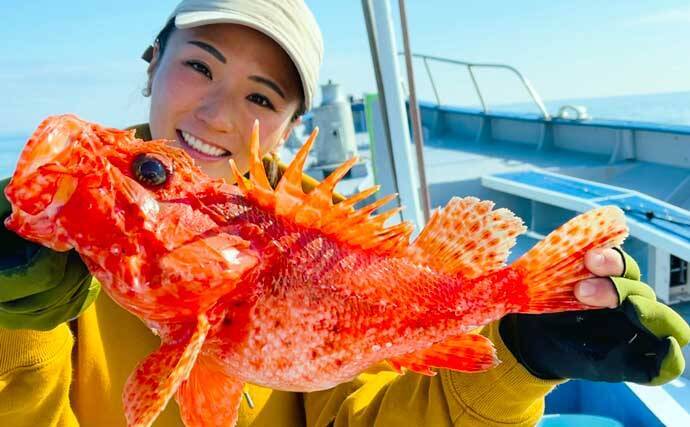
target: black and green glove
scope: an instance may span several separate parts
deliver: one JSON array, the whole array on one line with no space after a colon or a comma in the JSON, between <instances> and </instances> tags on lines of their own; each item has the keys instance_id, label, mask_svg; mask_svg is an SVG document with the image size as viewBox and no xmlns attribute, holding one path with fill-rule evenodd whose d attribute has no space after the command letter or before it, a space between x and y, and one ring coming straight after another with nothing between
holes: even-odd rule
<instances>
[{"instance_id":1,"label":"black and green glove","mask_svg":"<svg viewBox=\"0 0 690 427\"><path fill-rule=\"evenodd\" d=\"M25 240L5 228L4 219L11 213L11 208L3 193L9 179L0 180L0 249L0 328L49 330L80 315L95 299L101 287L95 282L76 252L58 252Z\"/></svg>"},{"instance_id":2,"label":"black and green glove","mask_svg":"<svg viewBox=\"0 0 690 427\"><path fill-rule=\"evenodd\" d=\"M640 269L632 258L624 254L626 268L623 277L610 277L620 298L618 308L539 315L511 314L502 319L499 328L502 339L519 362L533 375L542 379L585 379L595 381L617 382L626 381L651 385L659 385L670 381L682 374L685 364L681 348L690 342L690 328L681 316L667 306L657 301L653 290L640 280Z\"/></svg>"}]
</instances>

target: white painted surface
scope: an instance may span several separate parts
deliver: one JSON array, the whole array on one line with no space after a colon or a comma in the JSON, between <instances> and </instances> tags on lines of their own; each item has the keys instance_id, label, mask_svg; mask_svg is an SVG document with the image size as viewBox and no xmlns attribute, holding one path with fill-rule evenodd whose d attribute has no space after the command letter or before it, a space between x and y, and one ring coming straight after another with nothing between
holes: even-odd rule
<instances>
[{"instance_id":1,"label":"white painted surface","mask_svg":"<svg viewBox=\"0 0 690 427\"><path fill-rule=\"evenodd\" d=\"M649 409L650 408L663 424L669 427L686 427L690 425L690 412L685 408L690 408L690 384L689 380L682 377L662 386L653 387L630 383L625 383Z\"/></svg>"},{"instance_id":2,"label":"white painted surface","mask_svg":"<svg viewBox=\"0 0 690 427\"><path fill-rule=\"evenodd\" d=\"M662 300L665 303L670 303L670 253L662 248L656 247L649 245L649 277L648 282L653 288L658 298Z\"/></svg>"}]
</instances>

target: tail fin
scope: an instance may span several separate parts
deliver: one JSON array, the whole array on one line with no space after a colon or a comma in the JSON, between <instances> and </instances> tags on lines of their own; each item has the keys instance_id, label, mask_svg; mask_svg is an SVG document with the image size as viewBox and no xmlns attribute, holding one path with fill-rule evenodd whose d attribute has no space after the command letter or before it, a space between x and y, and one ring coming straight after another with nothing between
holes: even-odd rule
<instances>
[{"instance_id":1,"label":"tail fin","mask_svg":"<svg viewBox=\"0 0 690 427\"><path fill-rule=\"evenodd\" d=\"M573 288L578 281L591 277L591 273L585 268L583 259L586 252L592 249L619 246L628 235L624 212L615 206L606 206L589 211L572 219L554 231L511 265L511 269L521 272L527 295L521 295L520 301L516 301L516 308L510 311L524 313L541 313L585 309L589 307L580 303L574 296Z\"/></svg>"}]
</instances>

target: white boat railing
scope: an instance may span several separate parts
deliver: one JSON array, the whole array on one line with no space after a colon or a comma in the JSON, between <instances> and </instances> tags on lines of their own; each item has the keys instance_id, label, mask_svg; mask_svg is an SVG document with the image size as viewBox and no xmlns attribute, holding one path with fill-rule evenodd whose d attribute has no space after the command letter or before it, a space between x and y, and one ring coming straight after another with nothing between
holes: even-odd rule
<instances>
[{"instance_id":1,"label":"white boat railing","mask_svg":"<svg viewBox=\"0 0 690 427\"><path fill-rule=\"evenodd\" d=\"M541 97L519 70L507 64L489 63L476 63L428 55L412 53L412 57L422 59L435 96L437 104L441 106L441 99L432 73L428 62L433 61L464 66L466 67L481 105L484 113L488 113L488 108L480 87L473 71L474 68L488 68L508 70L516 75L526 89L535 104L540 111L544 120L551 120L551 116L546 109Z\"/></svg>"}]
</instances>

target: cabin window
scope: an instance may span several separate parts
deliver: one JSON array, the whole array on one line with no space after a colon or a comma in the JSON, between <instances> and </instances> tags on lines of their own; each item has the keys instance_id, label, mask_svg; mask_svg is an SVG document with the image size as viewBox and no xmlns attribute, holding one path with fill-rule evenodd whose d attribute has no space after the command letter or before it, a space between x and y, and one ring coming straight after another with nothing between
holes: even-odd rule
<instances>
[{"instance_id":1,"label":"cabin window","mask_svg":"<svg viewBox=\"0 0 690 427\"><path fill-rule=\"evenodd\" d=\"M688 262L675 256L671 255L670 266L670 287L682 286L686 286L688 283Z\"/></svg>"}]
</instances>

